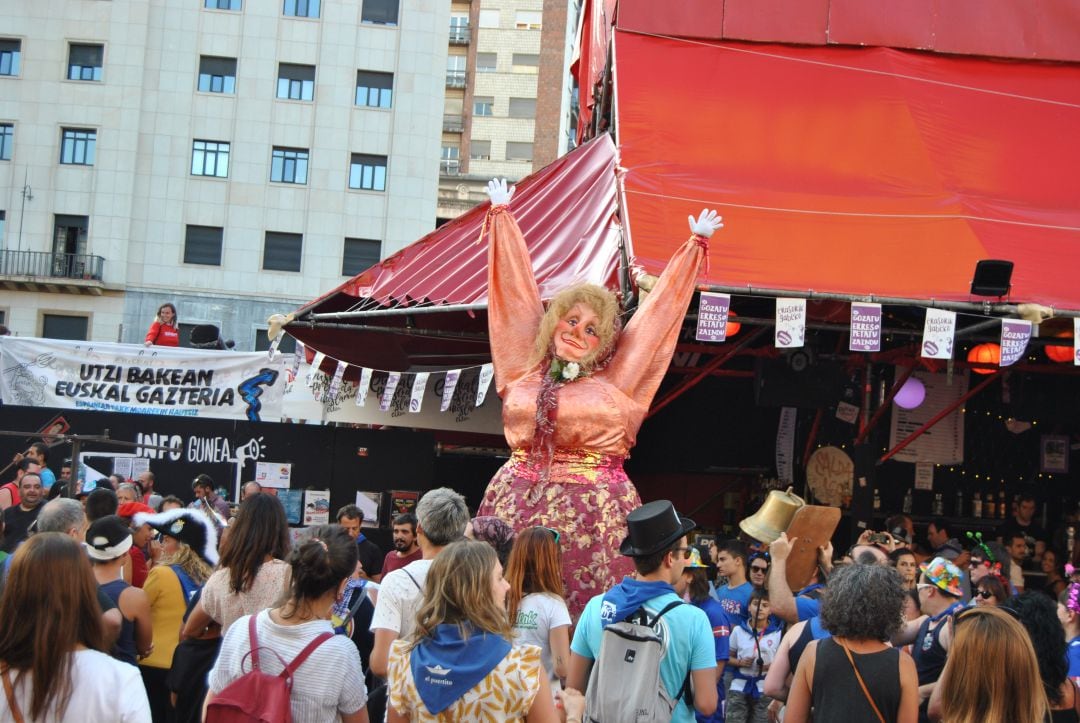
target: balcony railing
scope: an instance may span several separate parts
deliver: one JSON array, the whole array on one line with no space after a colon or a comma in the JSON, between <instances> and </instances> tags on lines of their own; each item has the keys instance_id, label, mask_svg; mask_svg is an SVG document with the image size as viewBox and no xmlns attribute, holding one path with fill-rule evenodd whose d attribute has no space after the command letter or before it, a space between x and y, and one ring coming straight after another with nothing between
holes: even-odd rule
<instances>
[{"instance_id":1,"label":"balcony railing","mask_svg":"<svg viewBox=\"0 0 1080 723\"><path fill-rule=\"evenodd\" d=\"M455 70L453 71L447 71L446 82L446 88L464 88L466 84L466 72L463 70Z\"/></svg>"},{"instance_id":2,"label":"balcony railing","mask_svg":"<svg viewBox=\"0 0 1080 723\"><path fill-rule=\"evenodd\" d=\"M449 43L452 45L468 45L470 41L470 30L468 26L452 25L449 32Z\"/></svg>"},{"instance_id":3,"label":"balcony railing","mask_svg":"<svg viewBox=\"0 0 1080 723\"><path fill-rule=\"evenodd\" d=\"M444 115L443 120L443 131L450 133L458 133L463 132L464 126L463 117L460 115Z\"/></svg>"},{"instance_id":4,"label":"balcony railing","mask_svg":"<svg viewBox=\"0 0 1080 723\"><path fill-rule=\"evenodd\" d=\"M100 282L103 278L104 257L86 254L72 254L32 251L0 250L0 275L7 276L37 277L44 279L53 278L87 280Z\"/></svg>"}]
</instances>

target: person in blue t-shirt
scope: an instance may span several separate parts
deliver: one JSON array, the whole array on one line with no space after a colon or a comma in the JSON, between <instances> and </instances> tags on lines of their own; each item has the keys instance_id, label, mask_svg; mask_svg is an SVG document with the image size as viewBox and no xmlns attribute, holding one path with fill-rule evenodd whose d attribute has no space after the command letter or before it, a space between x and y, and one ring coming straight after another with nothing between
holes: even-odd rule
<instances>
[{"instance_id":1,"label":"person in blue t-shirt","mask_svg":"<svg viewBox=\"0 0 1080 723\"><path fill-rule=\"evenodd\" d=\"M1057 610L1059 619L1064 629L1067 643L1068 677L1080 685L1080 583L1072 583L1059 595Z\"/></svg>"},{"instance_id":2,"label":"person in blue t-shirt","mask_svg":"<svg viewBox=\"0 0 1080 723\"><path fill-rule=\"evenodd\" d=\"M786 563L797 538L788 539L786 533L782 533L770 546L772 561L768 584L772 615L788 623L795 623L820 615L820 599L826 576L832 568L833 547L831 541L818 549L818 564L809 583L799 591L793 593L786 580Z\"/></svg>"},{"instance_id":3,"label":"person in blue t-shirt","mask_svg":"<svg viewBox=\"0 0 1080 723\"><path fill-rule=\"evenodd\" d=\"M683 577L690 603L705 612L711 625L714 642L717 673L717 690L719 703L716 712L710 716L696 714L697 723L724 723L723 709L724 693L723 673L729 657L729 641L732 628L738 624L738 619L732 619L724 610L720 603L710 595L707 567L702 561L699 551L695 549L686 565ZM678 584L675 590L679 591Z\"/></svg>"},{"instance_id":4,"label":"person in blue t-shirt","mask_svg":"<svg viewBox=\"0 0 1080 723\"><path fill-rule=\"evenodd\" d=\"M652 617L676 602L657 623L653 630L666 642L666 651L660 665L660 678L669 696L676 701L672 718L673 723L695 723L695 712L710 717L717 709L715 641L707 615L699 608L682 602L674 587L681 579L692 549L685 536L697 526L693 521L679 516L670 501L661 500L648 503L632 511L627 517L628 535L620 546L620 553L633 558L637 576L624 578L622 582L588 602L580 618L571 645L571 655L567 687L586 692L593 663L599 657L604 626L625 620L642 608ZM683 694L688 673L692 684L692 696Z\"/></svg>"},{"instance_id":5,"label":"person in blue t-shirt","mask_svg":"<svg viewBox=\"0 0 1080 723\"><path fill-rule=\"evenodd\" d=\"M55 483L56 479L55 475L47 465L48 450L48 446L42 442L34 442L24 455L20 453L15 455L13 462L16 464L20 463L24 458L29 458L37 462L40 467L38 473L42 482L43 490L48 491Z\"/></svg>"},{"instance_id":6,"label":"person in blue t-shirt","mask_svg":"<svg viewBox=\"0 0 1080 723\"><path fill-rule=\"evenodd\" d=\"M718 543L716 562L718 573L727 579L726 585L721 585L717 591L720 602L725 612L744 621L748 620L748 608L753 586L747 581L747 553L745 545L741 541L733 539Z\"/></svg>"}]
</instances>

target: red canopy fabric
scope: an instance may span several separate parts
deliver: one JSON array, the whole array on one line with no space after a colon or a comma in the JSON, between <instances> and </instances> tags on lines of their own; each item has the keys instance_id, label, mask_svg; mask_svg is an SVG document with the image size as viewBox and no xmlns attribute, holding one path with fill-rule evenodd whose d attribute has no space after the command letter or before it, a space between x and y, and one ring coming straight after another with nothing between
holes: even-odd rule
<instances>
[{"instance_id":1,"label":"red canopy fabric","mask_svg":"<svg viewBox=\"0 0 1080 723\"><path fill-rule=\"evenodd\" d=\"M624 212L635 261L657 274L686 232L686 215L707 206L721 208L727 227L713 241L709 282L720 285L925 299L966 300L977 259L997 258L1015 261L1011 299L1080 310L1080 185L1075 180L1080 156L1080 69L1078 65L960 58L881 48L799 47L682 40L615 31L616 130L622 166L626 168Z\"/></svg>"}]
</instances>

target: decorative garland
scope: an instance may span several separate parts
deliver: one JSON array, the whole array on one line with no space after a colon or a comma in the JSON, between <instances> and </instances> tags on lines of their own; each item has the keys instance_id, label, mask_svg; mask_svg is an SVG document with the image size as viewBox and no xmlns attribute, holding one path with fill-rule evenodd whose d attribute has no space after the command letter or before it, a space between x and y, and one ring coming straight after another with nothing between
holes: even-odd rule
<instances>
[{"instance_id":1,"label":"decorative garland","mask_svg":"<svg viewBox=\"0 0 1080 723\"><path fill-rule=\"evenodd\" d=\"M1072 583L1069 587L1069 594L1065 609L1075 613L1080 614L1080 584L1076 583Z\"/></svg>"}]
</instances>

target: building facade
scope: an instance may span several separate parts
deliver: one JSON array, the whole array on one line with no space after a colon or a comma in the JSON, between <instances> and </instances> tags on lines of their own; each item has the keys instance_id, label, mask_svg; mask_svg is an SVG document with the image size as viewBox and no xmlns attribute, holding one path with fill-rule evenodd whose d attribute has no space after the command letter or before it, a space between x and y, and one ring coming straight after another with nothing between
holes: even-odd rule
<instances>
[{"instance_id":1,"label":"building facade","mask_svg":"<svg viewBox=\"0 0 1080 723\"><path fill-rule=\"evenodd\" d=\"M446 92L441 153L438 216L441 222L454 218L486 198L484 189L488 179L497 176L516 181L549 163L573 148L575 122L573 83L568 71L575 43L580 0L456 0L452 3L446 74Z\"/></svg>"},{"instance_id":2,"label":"building facade","mask_svg":"<svg viewBox=\"0 0 1080 723\"><path fill-rule=\"evenodd\" d=\"M0 11L0 310L2 322L17 334L109 341L140 342L161 302L175 303L184 336L194 324L214 324L241 349L264 348L266 319L316 297L431 230L434 224L450 6L421 0L111 0L58 0L44 4L6 4Z\"/></svg>"}]
</instances>

